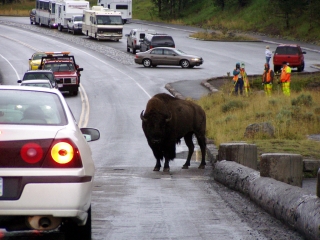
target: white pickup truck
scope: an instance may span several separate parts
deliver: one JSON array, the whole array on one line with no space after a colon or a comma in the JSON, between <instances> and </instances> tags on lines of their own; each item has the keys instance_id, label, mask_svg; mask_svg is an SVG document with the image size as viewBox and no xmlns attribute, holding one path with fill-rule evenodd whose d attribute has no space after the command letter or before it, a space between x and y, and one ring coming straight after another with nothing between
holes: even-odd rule
<instances>
[{"instance_id":1,"label":"white pickup truck","mask_svg":"<svg viewBox=\"0 0 320 240\"><path fill-rule=\"evenodd\" d=\"M68 20L67 27L67 31L73 34L80 33L82 33L82 23L83 15L73 15L69 21Z\"/></svg>"},{"instance_id":2,"label":"white pickup truck","mask_svg":"<svg viewBox=\"0 0 320 240\"><path fill-rule=\"evenodd\" d=\"M129 34L124 35L127 37L127 52L130 52L130 49L132 49L132 53L135 54L137 49L140 49L140 39L144 39L146 33L156 33L156 31L155 30L141 29L132 29Z\"/></svg>"}]
</instances>

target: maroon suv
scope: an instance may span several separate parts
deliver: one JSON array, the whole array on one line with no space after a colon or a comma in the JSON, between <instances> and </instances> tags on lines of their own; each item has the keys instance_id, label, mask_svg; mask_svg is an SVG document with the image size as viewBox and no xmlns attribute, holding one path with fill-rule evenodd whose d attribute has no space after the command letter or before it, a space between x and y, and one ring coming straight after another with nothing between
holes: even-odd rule
<instances>
[{"instance_id":1,"label":"maroon suv","mask_svg":"<svg viewBox=\"0 0 320 240\"><path fill-rule=\"evenodd\" d=\"M304 70L305 64L304 59L304 55L302 55L307 53L302 51L300 46L295 44L282 44L277 47L274 53L273 59L274 71L275 72L281 71L280 70L283 62L287 62L291 68L296 68L299 72Z\"/></svg>"}]
</instances>

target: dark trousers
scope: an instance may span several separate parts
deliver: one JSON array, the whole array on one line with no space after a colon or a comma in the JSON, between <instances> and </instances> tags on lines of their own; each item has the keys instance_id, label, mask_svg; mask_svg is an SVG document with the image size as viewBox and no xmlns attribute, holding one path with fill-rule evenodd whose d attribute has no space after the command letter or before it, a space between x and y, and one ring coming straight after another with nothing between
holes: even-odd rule
<instances>
[{"instance_id":1,"label":"dark trousers","mask_svg":"<svg viewBox=\"0 0 320 240\"><path fill-rule=\"evenodd\" d=\"M238 78L238 79L235 85L235 95L238 95L238 89L240 89L240 93L241 95L243 94L243 90L244 82L242 78Z\"/></svg>"}]
</instances>

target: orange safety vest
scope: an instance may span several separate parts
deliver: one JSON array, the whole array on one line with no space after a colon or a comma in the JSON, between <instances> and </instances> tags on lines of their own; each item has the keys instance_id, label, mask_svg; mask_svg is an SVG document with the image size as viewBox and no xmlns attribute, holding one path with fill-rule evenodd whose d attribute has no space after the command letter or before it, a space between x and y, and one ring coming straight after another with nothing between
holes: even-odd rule
<instances>
[{"instance_id":1,"label":"orange safety vest","mask_svg":"<svg viewBox=\"0 0 320 240\"><path fill-rule=\"evenodd\" d=\"M241 76L241 77L244 81L245 76L245 72L243 68L240 68L240 73L239 74L234 76L233 79L236 83L237 82L240 74Z\"/></svg>"},{"instance_id":2,"label":"orange safety vest","mask_svg":"<svg viewBox=\"0 0 320 240\"><path fill-rule=\"evenodd\" d=\"M285 82L290 82L291 74L291 68L288 66L287 66L283 68L281 74L280 79L282 83Z\"/></svg>"},{"instance_id":3,"label":"orange safety vest","mask_svg":"<svg viewBox=\"0 0 320 240\"><path fill-rule=\"evenodd\" d=\"M272 71L270 68L268 72L264 71L263 76L263 82L269 83L271 80L271 71Z\"/></svg>"}]
</instances>

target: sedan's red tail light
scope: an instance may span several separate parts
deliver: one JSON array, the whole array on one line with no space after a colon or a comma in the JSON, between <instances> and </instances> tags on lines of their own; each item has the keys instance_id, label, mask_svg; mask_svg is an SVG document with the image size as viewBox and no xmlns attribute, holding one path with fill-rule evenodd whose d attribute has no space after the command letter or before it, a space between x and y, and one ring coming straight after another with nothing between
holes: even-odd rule
<instances>
[{"instance_id":1,"label":"sedan's red tail light","mask_svg":"<svg viewBox=\"0 0 320 240\"><path fill-rule=\"evenodd\" d=\"M33 143L28 143L24 145L23 145L21 149L20 154L23 160L27 163L34 164L40 161L43 157L43 152L42 148L39 144Z\"/></svg>"},{"instance_id":2,"label":"sedan's red tail light","mask_svg":"<svg viewBox=\"0 0 320 240\"><path fill-rule=\"evenodd\" d=\"M70 162L73 159L74 155L74 150L72 146L69 143L65 142L59 142L54 145L51 150L51 156L54 161L60 164L66 164Z\"/></svg>"}]
</instances>

